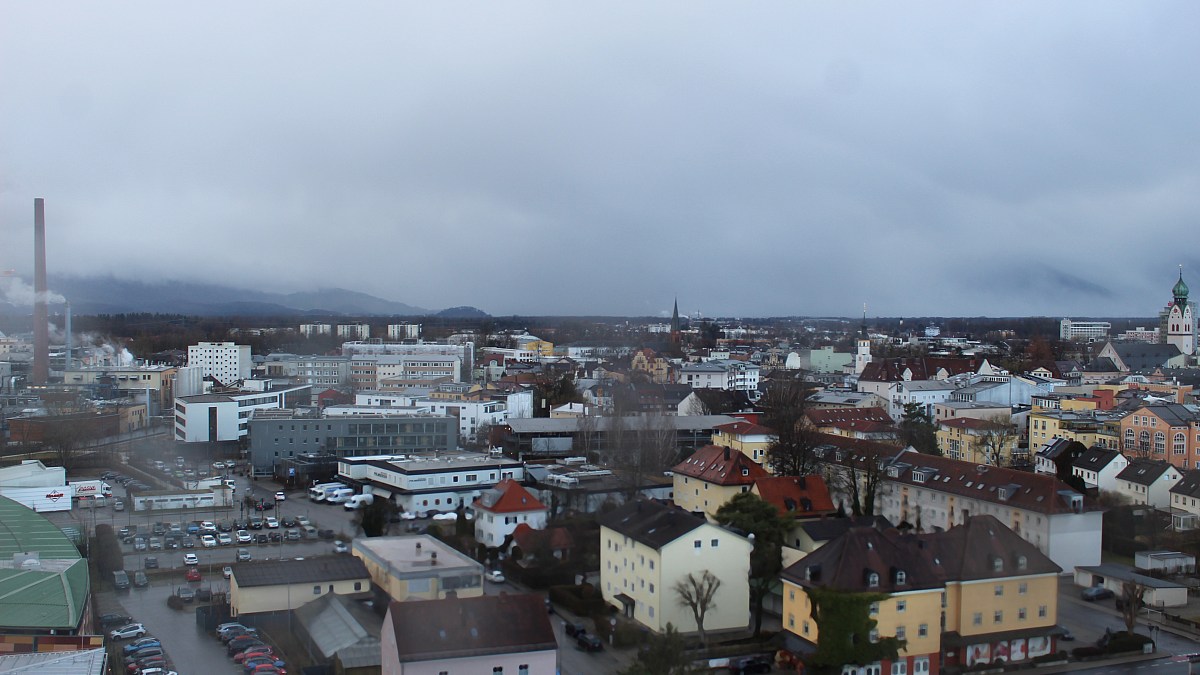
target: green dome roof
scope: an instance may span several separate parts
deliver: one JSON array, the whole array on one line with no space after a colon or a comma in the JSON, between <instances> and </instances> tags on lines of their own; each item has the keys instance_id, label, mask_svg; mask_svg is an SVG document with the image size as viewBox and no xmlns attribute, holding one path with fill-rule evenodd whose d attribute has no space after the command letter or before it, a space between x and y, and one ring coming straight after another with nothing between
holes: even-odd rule
<instances>
[{"instance_id":1,"label":"green dome roof","mask_svg":"<svg viewBox=\"0 0 1200 675\"><path fill-rule=\"evenodd\" d=\"M1188 287L1182 279L1182 274L1181 271L1179 279L1173 288L1173 296L1177 298L1187 298L1189 291Z\"/></svg>"}]
</instances>

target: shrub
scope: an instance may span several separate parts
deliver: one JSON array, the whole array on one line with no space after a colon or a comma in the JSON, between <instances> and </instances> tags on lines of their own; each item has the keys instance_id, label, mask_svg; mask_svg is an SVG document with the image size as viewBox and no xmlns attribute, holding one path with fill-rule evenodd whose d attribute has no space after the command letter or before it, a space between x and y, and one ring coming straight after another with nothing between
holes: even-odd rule
<instances>
[{"instance_id":1,"label":"shrub","mask_svg":"<svg viewBox=\"0 0 1200 675\"><path fill-rule=\"evenodd\" d=\"M1142 651L1143 645L1153 641L1149 637L1144 635L1122 631L1118 633L1113 634L1107 646L1108 653L1116 653L1137 651L1138 652Z\"/></svg>"},{"instance_id":2,"label":"shrub","mask_svg":"<svg viewBox=\"0 0 1200 675\"><path fill-rule=\"evenodd\" d=\"M1093 646L1082 646L1074 649L1072 652L1073 657L1077 659L1081 659L1103 655L1106 651L1101 648Z\"/></svg>"},{"instance_id":3,"label":"shrub","mask_svg":"<svg viewBox=\"0 0 1200 675\"><path fill-rule=\"evenodd\" d=\"M166 603L168 607L174 610L182 610L184 607L184 602L179 596L175 595L171 595L167 597Z\"/></svg>"}]
</instances>

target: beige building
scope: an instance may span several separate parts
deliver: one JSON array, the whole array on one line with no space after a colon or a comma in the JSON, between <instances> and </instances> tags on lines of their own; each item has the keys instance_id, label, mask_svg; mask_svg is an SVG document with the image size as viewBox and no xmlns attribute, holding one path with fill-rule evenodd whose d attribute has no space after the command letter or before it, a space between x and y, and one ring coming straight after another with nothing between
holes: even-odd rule
<instances>
[{"instance_id":1,"label":"beige building","mask_svg":"<svg viewBox=\"0 0 1200 675\"><path fill-rule=\"evenodd\" d=\"M343 555L290 560L255 561L235 564L230 582L230 596L231 616L236 617L244 615L271 612L290 611L324 595L331 593L364 599L371 598L371 580L363 563L357 558Z\"/></svg>"},{"instance_id":2,"label":"beige building","mask_svg":"<svg viewBox=\"0 0 1200 675\"><path fill-rule=\"evenodd\" d=\"M90 386L104 383L129 396L145 398L146 391L150 392L151 408L150 415L161 415L163 410L170 410L175 394L175 379L178 371L177 367L158 365L141 366L83 367L72 368L64 372L64 385Z\"/></svg>"},{"instance_id":3,"label":"beige building","mask_svg":"<svg viewBox=\"0 0 1200 675\"><path fill-rule=\"evenodd\" d=\"M460 674L555 675L559 672L557 640L542 596L535 594L503 594L499 595L411 602L391 602L381 632L381 662L383 675L439 675Z\"/></svg>"},{"instance_id":4,"label":"beige building","mask_svg":"<svg viewBox=\"0 0 1200 675\"><path fill-rule=\"evenodd\" d=\"M698 450L673 468L674 501L679 508L692 513L706 513L711 519L719 508L739 493L749 491L757 478L766 477L768 472L744 454L728 447L709 445Z\"/></svg>"},{"instance_id":5,"label":"beige building","mask_svg":"<svg viewBox=\"0 0 1200 675\"><path fill-rule=\"evenodd\" d=\"M695 515L656 502L639 500L624 505L600 518L601 591L606 602L621 609L625 616L656 632L662 632L669 622L683 633L693 633L699 630L690 609L680 603L676 585L690 578L702 579L707 571L721 581L703 626L707 633L745 629L749 621L749 558L752 545L748 540Z\"/></svg>"},{"instance_id":6,"label":"beige building","mask_svg":"<svg viewBox=\"0 0 1200 675\"><path fill-rule=\"evenodd\" d=\"M396 601L441 599L452 593L461 598L483 595L483 565L428 535L358 538L353 542L352 555L364 564L371 580Z\"/></svg>"},{"instance_id":7,"label":"beige building","mask_svg":"<svg viewBox=\"0 0 1200 675\"><path fill-rule=\"evenodd\" d=\"M718 446L728 447L741 452L755 462L761 465L766 465L768 459L767 455L774 433L770 428L741 419L717 426L714 431L711 444Z\"/></svg>"}]
</instances>

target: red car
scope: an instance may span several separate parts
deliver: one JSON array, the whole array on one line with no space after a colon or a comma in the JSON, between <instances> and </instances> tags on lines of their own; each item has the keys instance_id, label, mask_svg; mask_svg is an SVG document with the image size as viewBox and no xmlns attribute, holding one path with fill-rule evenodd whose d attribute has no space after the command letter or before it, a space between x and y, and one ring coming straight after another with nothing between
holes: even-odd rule
<instances>
[{"instance_id":1,"label":"red car","mask_svg":"<svg viewBox=\"0 0 1200 675\"><path fill-rule=\"evenodd\" d=\"M202 577L199 569L195 568L189 568L186 573L186 580L190 582L197 582L201 581Z\"/></svg>"},{"instance_id":2,"label":"red car","mask_svg":"<svg viewBox=\"0 0 1200 675\"><path fill-rule=\"evenodd\" d=\"M256 657L268 657L273 659L273 651L270 646L265 644L251 647L234 655L233 659L236 663L240 663Z\"/></svg>"}]
</instances>

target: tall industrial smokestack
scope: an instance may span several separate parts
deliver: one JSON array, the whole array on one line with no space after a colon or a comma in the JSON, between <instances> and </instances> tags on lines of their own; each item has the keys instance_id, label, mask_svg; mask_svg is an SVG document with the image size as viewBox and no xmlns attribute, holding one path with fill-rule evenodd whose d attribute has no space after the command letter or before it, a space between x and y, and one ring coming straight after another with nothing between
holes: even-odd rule
<instances>
[{"instance_id":1,"label":"tall industrial smokestack","mask_svg":"<svg viewBox=\"0 0 1200 675\"><path fill-rule=\"evenodd\" d=\"M34 356L31 380L33 384L47 384L49 376L49 349L46 264L44 198L35 198L35 232L34 253L35 277L34 330Z\"/></svg>"}]
</instances>

